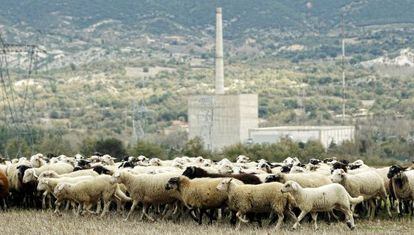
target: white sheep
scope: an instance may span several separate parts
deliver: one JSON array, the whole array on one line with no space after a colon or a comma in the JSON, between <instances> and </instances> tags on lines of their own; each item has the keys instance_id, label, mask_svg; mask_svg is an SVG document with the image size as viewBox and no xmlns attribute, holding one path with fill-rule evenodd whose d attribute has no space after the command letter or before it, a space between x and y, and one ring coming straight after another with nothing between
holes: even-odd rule
<instances>
[{"instance_id":1,"label":"white sheep","mask_svg":"<svg viewBox=\"0 0 414 235\"><path fill-rule=\"evenodd\" d=\"M96 204L101 198L104 203L104 208L102 212L101 217L102 217L108 212L110 203L116 191L119 187L111 180L111 176L105 175L100 175L89 180L85 180L74 184L66 183L59 183L54 190L54 193L57 199L56 205L64 200L71 200L83 205L83 209L87 212L92 212L90 210L94 204ZM80 206L77 213L78 215L80 211Z\"/></svg>"},{"instance_id":2,"label":"white sheep","mask_svg":"<svg viewBox=\"0 0 414 235\"><path fill-rule=\"evenodd\" d=\"M43 172L48 170L52 170L59 174L63 174L67 173L72 172L74 168L72 165L65 163L58 163L54 164L48 164L44 165L39 168L31 168L26 170L23 177L23 183L28 183L34 181L36 181L37 177Z\"/></svg>"},{"instance_id":3,"label":"white sheep","mask_svg":"<svg viewBox=\"0 0 414 235\"><path fill-rule=\"evenodd\" d=\"M169 173L165 173L153 175L149 174L140 174L136 175L131 173L125 170L115 172L111 181L124 184L126 188L129 193L133 203L128 214L127 215L126 220L128 220L131 214L135 208L140 202L144 204L141 219L145 216L147 218L152 221L154 220L147 212L149 206L154 205L167 204L171 204L175 202L178 198L178 194L174 192L168 191L164 188L170 178L178 176L180 173L175 172Z\"/></svg>"},{"instance_id":4,"label":"white sheep","mask_svg":"<svg viewBox=\"0 0 414 235\"><path fill-rule=\"evenodd\" d=\"M46 206L46 199L48 196L50 200L50 194L53 194L54 190L54 189L57 185L57 184L65 182L66 183L76 183L85 180L91 179L94 177L92 176L81 176L79 177L61 177L57 178L39 177L38 186L37 184L37 189L39 192L43 192L42 197L42 207L45 208ZM49 208L51 208L52 207L51 202L49 199Z\"/></svg>"},{"instance_id":5,"label":"white sheep","mask_svg":"<svg viewBox=\"0 0 414 235\"><path fill-rule=\"evenodd\" d=\"M68 173L64 174L59 174L52 170L43 171L43 172L38 175L38 178L45 178L43 177L52 178L70 177L89 176L98 176L99 174L93 170L92 169L88 169L86 170L81 170Z\"/></svg>"},{"instance_id":6,"label":"white sheep","mask_svg":"<svg viewBox=\"0 0 414 235\"><path fill-rule=\"evenodd\" d=\"M382 177L378 175L377 171L368 171L353 175L347 173L342 169L337 169L333 171L331 178L332 182L339 183L344 186L351 196L354 197L363 196L364 201L369 201L370 205L370 209L369 214L371 219L373 219L375 212L375 206L374 199L380 197L385 202L388 196L386 191ZM387 214L391 217L390 209L388 204L386 203Z\"/></svg>"},{"instance_id":7,"label":"white sheep","mask_svg":"<svg viewBox=\"0 0 414 235\"><path fill-rule=\"evenodd\" d=\"M317 212L329 212L334 209L342 211L345 215L348 227L351 229L355 228L352 210L350 205L354 205L363 201L363 197L352 198L343 186L335 183L315 188L302 188L297 182L291 181L287 181L284 185L281 191L285 193L290 193L294 198L297 206L301 211L296 223L293 225L293 229L296 229L300 222L307 213L311 213L312 218L314 222L315 229L317 229Z\"/></svg>"},{"instance_id":8,"label":"white sheep","mask_svg":"<svg viewBox=\"0 0 414 235\"><path fill-rule=\"evenodd\" d=\"M31 156L30 161L32 167L38 168L48 163L44 160L44 158L43 154L39 153L38 154L34 154L36 155Z\"/></svg>"},{"instance_id":9,"label":"white sheep","mask_svg":"<svg viewBox=\"0 0 414 235\"><path fill-rule=\"evenodd\" d=\"M226 192L228 199L227 203L230 209L237 212L236 216L240 219L237 228L239 230L241 222L247 223L249 221L243 218L248 213L262 213L275 212L278 216L278 221L276 226L276 230L279 230L284 218L284 213L287 212L296 222L296 217L290 209L290 204L295 204L294 199L288 194L282 194L281 190L283 185L279 183L270 183L255 185L245 185L239 180L231 178L228 178L221 181L217 188L220 191Z\"/></svg>"},{"instance_id":10,"label":"white sheep","mask_svg":"<svg viewBox=\"0 0 414 235\"><path fill-rule=\"evenodd\" d=\"M307 188L313 188L325 185L332 183L332 182L329 177L326 176L318 173L300 173L292 174L278 173L273 176L269 176L268 178L268 182L272 182L277 181L275 182L285 183L290 180L294 181L300 184L302 187Z\"/></svg>"}]
</instances>

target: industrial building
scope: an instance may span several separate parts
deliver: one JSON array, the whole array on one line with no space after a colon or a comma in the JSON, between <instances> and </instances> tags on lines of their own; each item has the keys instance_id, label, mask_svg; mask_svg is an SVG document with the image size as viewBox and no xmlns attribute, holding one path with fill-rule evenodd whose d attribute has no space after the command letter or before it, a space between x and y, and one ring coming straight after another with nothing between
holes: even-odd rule
<instances>
[{"instance_id":1,"label":"industrial building","mask_svg":"<svg viewBox=\"0 0 414 235\"><path fill-rule=\"evenodd\" d=\"M188 100L189 139L200 137L203 141L205 148L211 150L219 150L226 146L241 143L272 143L277 142L280 138L287 137L298 142L306 142L310 140L319 140L326 149L332 143L339 144L346 140L354 141L355 129L353 126L300 126L282 127L258 128L258 94L239 94L235 95L225 94L224 83L223 39L222 36L222 12L221 8L217 8L216 13L216 43L215 66L215 95L200 95L190 96Z\"/></svg>"},{"instance_id":2,"label":"industrial building","mask_svg":"<svg viewBox=\"0 0 414 235\"><path fill-rule=\"evenodd\" d=\"M301 142L305 143L310 140L314 140L319 141L326 149L333 143L338 145L346 141L353 141L355 134L355 126L281 126L279 127L259 128L249 129L249 140L253 143L274 143L278 141L282 138L289 138L297 142Z\"/></svg>"},{"instance_id":3,"label":"industrial building","mask_svg":"<svg viewBox=\"0 0 414 235\"><path fill-rule=\"evenodd\" d=\"M206 148L212 150L217 150L229 145L245 142L249 136L249 129L256 128L258 127L258 98L257 94L242 94L238 95L203 95L190 97L188 104L189 138L200 137L203 141Z\"/></svg>"},{"instance_id":4,"label":"industrial building","mask_svg":"<svg viewBox=\"0 0 414 235\"><path fill-rule=\"evenodd\" d=\"M189 97L188 104L189 138L201 137L206 148L210 150L217 150L230 145L245 142L248 138L248 133L249 129L258 128L258 94L237 94L235 95L225 94L224 87L224 73L223 50L222 25L222 13L221 8L217 8L216 15L216 45L215 68L215 95L198 95Z\"/></svg>"}]
</instances>

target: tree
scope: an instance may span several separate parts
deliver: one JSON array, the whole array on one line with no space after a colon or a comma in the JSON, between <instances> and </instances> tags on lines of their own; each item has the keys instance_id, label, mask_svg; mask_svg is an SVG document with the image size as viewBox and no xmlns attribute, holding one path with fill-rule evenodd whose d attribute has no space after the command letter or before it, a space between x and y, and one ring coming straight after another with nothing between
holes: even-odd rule
<instances>
[{"instance_id":1,"label":"tree","mask_svg":"<svg viewBox=\"0 0 414 235\"><path fill-rule=\"evenodd\" d=\"M37 152L46 153L44 154L51 153L52 153L56 155L66 154L67 155L71 155L74 153L69 141L67 141L55 134L51 134L44 138L43 138L36 148Z\"/></svg>"},{"instance_id":2,"label":"tree","mask_svg":"<svg viewBox=\"0 0 414 235\"><path fill-rule=\"evenodd\" d=\"M11 159L12 158L27 157L31 155L31 151L29 146L25 140L20 138L20 139L15 138L13 139L9 139L6 144L5 149L5 156Z\"/></svg>"},{"instance_id":3,"label":"tree","mask_svg":"<svg viewBox=\"0 0 414 235\"><path fill-rule=\"evenodd\" d=\"M204 148L203 142L201 138L197 137L196 138L189 140L185 145L182 152L184 156L194 157L201 156L205 158L207 158L211 156L211 152L205 149Z\"/></svg>"},{"instance_id":4,"label":"tree","mask_svg":"<svg viewBox=\"0 0 414 235\"><path fill-rule=\"evenodd\" d=\"M120 159L121 159L127 155L127 152L123 144L119 139L113 138L110 138L106 139L102 139L97 141L94 148L94 150L103 154L108 154L113 157Z\"/></svg>"},{"instance_id":5,"label":"tree","mask_svg":"<svg viewBox=\"0 0 414 235\"><path fill-rule=\"evenodd\" d=\"M165 158L166 154L163 148L159 145L154 143L143 141L138 141L138 143L129 151L130 155L137 156L142 155L148 157L154 157L161 158Z\"/></svg>"},{"instance_id":6,"label":"tree","mask_svg":"<svg viewBox=\"0 0 414 235\"><path fill-rule=\"evenodd\" d=\"M80 153L84 155L85 156L91 156L95 151L95 147L97 140L94 138L86 137L88 138L84 139L82 144L80 148Z\"/></svg>"}]
</instances>

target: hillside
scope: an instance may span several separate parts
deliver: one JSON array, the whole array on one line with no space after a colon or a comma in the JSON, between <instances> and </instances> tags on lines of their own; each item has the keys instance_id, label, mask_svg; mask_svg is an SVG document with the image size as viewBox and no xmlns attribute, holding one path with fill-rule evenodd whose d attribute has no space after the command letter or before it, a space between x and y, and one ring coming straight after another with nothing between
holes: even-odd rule
<instances>
[{"instance_id":1,"label":"hillside","mask_svg":"<svg viewBox=\"0 0 414 235\"><path fill-rule=\"evenodd\" d=\"M307 7L307 1L271 0L252 1L248 0L227 0L222 2L185 0L139 0L135 1L93 0L18 1L4 0L0 13L0 32L8 43L34 43L42 46L47 52L36 56L36 70L29 81L23 74L28 66L27 55L6 55L7 63L15 95L11 104L38 130L51 130L66 139L73 145L77 145L87 137L100 137L113 136L130 143L134 126L133 119L141 120L145 134L159 142L178 145L186 138L176 134L185 130L186 112L186 96L212 92L215 6L222 5L224 13L226 84L229 93L255 92L259 94L261 126L317 124L341 124L341 109L342 105L340 11L344 11L346 47L345 67L347 76L346 103L348 117L353 124L367 123L372 126L369 133L379 140L385 136L400 136L411 138L414 134L407 126L413 126L414 85L412 81L414 70L406 60L412 57L414 42L413 1L403 0L397 2L389 0L338 1L326 0L312 1L312 7ZM5 97L2 92L0 119L5 128L11 128L8 103L13 97ZM4 149L8 136L3 134L0 149ZM39 131L38 138L45 138L46 134ZM31 106L25 106L29 96ZM402 128L388 128L398 124ZM402 50L409 56L400 56ZM146 108L140 107L145 102Z\"/></svg>"},{"instance_id":2,"label":"hillside","mask_svg":"<svg viewBox=\"0 0 414 235\"><path fill-rule=\"evenodd\" d=\"M139 28L149 32L153 31L161 33L175 32L176 27L190 30L199 29L204 29L207 25L211 25L214 18L214 6L222 6L225 10L224 18L227 22L228 26L227 34L231 36L254 29L284 28L302 31L306 30L305 22L309 12L310 17L315 21L320 22L328 29L338 24L340 19L340 11L344 11L349 22L355 25L371 25L401 23L413 23L412 11L414 4L411 0L394 1L390 0L367 0L357 1L347 0L339 1L323 0L313 1L301 0L297 1L283 0L261 0L259 5L258 1L246 0L206 1L180 0L139 0L135 1L95 0L88 1L76 0L58 0L54 1L42 0L35 1L25 0L18 1L4 0L0 12L7 24L24 25L40 30L55 30L59 27L64 26L80 29L87 28L96 23L111 19L119 22L126 27ZM306 2L313 2L311 8L307 8ZM159 28L160 24L164 24L164 28Z\"/></svg>"}]
</instances>

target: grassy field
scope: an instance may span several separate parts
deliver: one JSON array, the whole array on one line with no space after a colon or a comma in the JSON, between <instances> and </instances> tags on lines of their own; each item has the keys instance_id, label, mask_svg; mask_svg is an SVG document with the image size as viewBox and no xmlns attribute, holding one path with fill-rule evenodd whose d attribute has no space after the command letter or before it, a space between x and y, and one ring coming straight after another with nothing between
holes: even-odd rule
<instances>
[{"instance_id":1,"label":"grassy field","mask_svg":"<svg viewBox=\"0 0 414 235\"><path fill-rule=\"evenodd\" d=\"M150 222L142 222L138 220L138 215L132 216L129 221L124 221L121 216L112 214L103 219L92 216L76 217L69 213L58 216L49 211L21 210L12 210L5 212L0 212L0 234L108 234L193 234L249 234L276 234L273 228L266 225L261 229L251 224L242 226L240 231L235 231L233 227L229 225L228 221L217 222L212 225L206 225L198 226L195 222L188 220L181 222L164 221ZM390 220L376 220L372 221L362 220L356 220L357 229L351 232L344 223L334 223L330 225L322 221L319 222L319 230L315 231L309 223L303 222L302 226L295 232L290 229L292 223L285 224L282 231L277 234L411 234L414 229L414 221L406 218L402 219L396 219Z\"/></svg>"}]
</instances>

